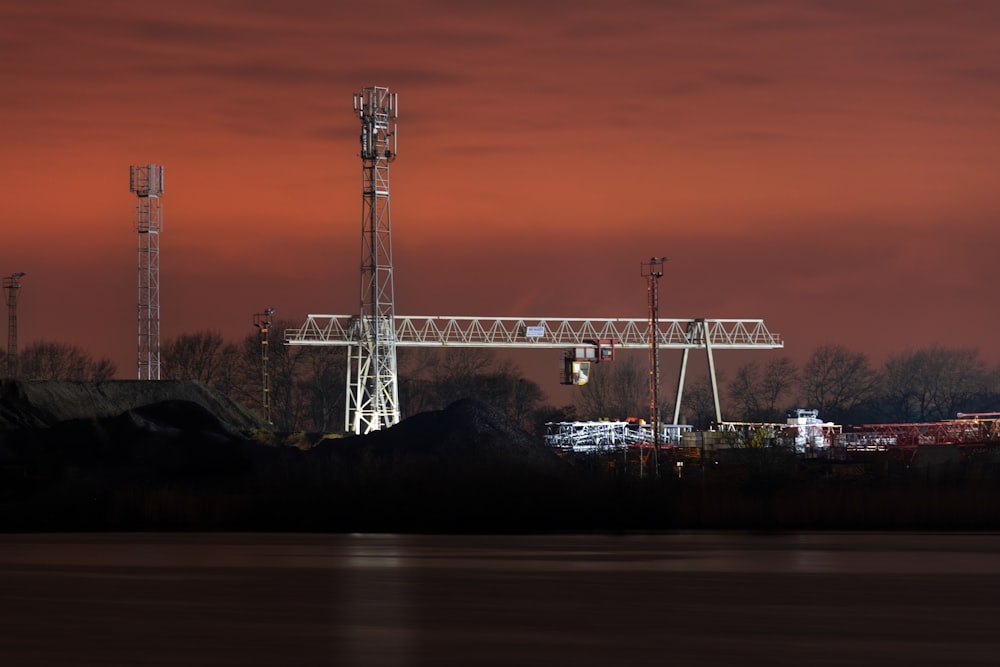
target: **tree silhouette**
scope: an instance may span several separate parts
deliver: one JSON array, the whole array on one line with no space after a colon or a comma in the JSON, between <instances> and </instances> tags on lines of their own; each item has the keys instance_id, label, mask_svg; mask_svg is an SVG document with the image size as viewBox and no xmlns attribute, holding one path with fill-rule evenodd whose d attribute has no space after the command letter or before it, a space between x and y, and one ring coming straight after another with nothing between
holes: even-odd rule
<instances>
[{"instance_id":1,"label":"tree silhouette","mask_svg":"<svg viewBox=\"0 0 1000 667\"><path fill-rule=\"evenodd\" d=\"M818 410L822 418L841 422L850 416L851 411L875 397L879 382L879 374L870 367L867 355L851 351L843 345L827 344L819 347L812 353L802 370L799 383L805 407Z\"/></svg>"},{"instance_id":2,"label":"tree silhouette","mask_svg":"<svg viewBox=\"0 0 1000 667\"><path fill-rule=\"evenodd\" d=\"M588 383L581 387L576 401L577 413L587 419L594 420L606 418L617 420L623 420L629 417L648 418L650 401L649 388L649 371L645 364L639 362L636 356L619 354L614 361L600 363L592 372Z\"/></svg>"},{"instance_id":3,"label":"tree silhouette","mask_svg":"<svg viewBox=\"0 0 1000 667\"><path fill-rule=\"evenodd\" d=\"M400 384L400 404L407 406L406 416L420 411L439 410L460 399L473 398L492 405L514 418L527 430L533 430L532 416L544 401L545 395L537 383L524 377L520 369L508 361L498 361L493 351L485 348L453 348L415 351L407 350L399 358L400 375L404 377Z\"/></svg>"},{"instance_id":4,"label":"tree silhouette","mask_svg":"<svg viewBox=\"0 0 1000 667\"><path fill-rule=\"evenodd\" d=\"M708 429L716 419L715 406L712 388L711 378L706 374L696 378L690 383L689 388L685 389L682 398L681 422L690 425L696 429ZM717 371L717 382L721 385L724 381L724 374ZM723 408L723 415L725 418L725 412Z\"/></svg>"},{"instance_id":5,"label":"tree silhouette","mask_svg":"<svg viewBox=\"0 0 1000 667\"><path fill-rule=\"evenodd\" d=\"M776 423L782 421L784 410L792 399L791 393L797 382L797 370L793 361L787 355L768 361L762 372L758 361L748 362L740 367L728 388L730 397L735 403L733 409L737 416L735 420Z\"/></svg>"},{"instance_id":6,"label":"tree silhouette","mask_svg":"<svg viewBox=\"0 0 1000 667\"><path fill-rule=\"evenodd\" d=\"M954 418L959 411L973 412L987 406L992 399L992 386L995 378L978 355L978 351L967 348L950 348L934 345L923 349L905 351L891 356L886 360L883 376L882 393L886 414L890 421L913 421L922 422Z\"/></svg>"},{"instance_id":7,"label":"tree silhouette","mask_svg":"<svg viewBox=\"0 0 1000 667\"><path fill-rule=\"evenodd\" d=\"M19 375L21 379L38 380L70 380L103 381L109 380L116 374L116 365L105 357L95 361L85 349L70 344L47 341L38 341L29 344L18 353Z\"/></svg>"},{"instance_id":8,"label":"tree silhouette","mask_svg":"<svg viewBox=\"0 0 1000 667\"><path fill-rule=\"evenodd\" d=\"M192 333L184 333L166 341L161 349L161 371L163 379L180 380L194 380L225 393L229 391L234 383L234 371L233 360L236 356L237 348L233 343L225 341L220 332L213 330L204 330Z\"/></svg>"}]
</instances>

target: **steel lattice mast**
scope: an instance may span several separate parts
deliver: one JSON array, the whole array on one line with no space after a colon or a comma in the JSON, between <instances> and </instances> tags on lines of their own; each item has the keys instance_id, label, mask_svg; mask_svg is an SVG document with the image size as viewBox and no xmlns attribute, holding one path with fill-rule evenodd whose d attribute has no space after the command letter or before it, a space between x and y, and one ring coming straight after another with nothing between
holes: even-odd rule
<instances>
[{"instance_id":1,"label":"steel lattice mast","mask_svg":"<svg viewBox=\"0 0 1000 667\"><path fill-rule=\"evenodd\" d=\"M354 94L354 108L361 121L361 150L363 190L360 314L360 335L356 359L352 360L349 351L347 387L348 400L345 418L345 430L359 434L387 428L399 422L398 392L390 213L389 166L396 156L396 134L397 96L384 87L372 86ZM356 370L352 378L352 365Z\"/></svg>"},{"instance_id":2,"label":"steel lattice mast","mask_svg":"<svg viewBox=\"0 0 1000 667\"><path fill-rule=\"evenodd\" d=\"M262 409L264 418L267 423L271 425L269 367L269 332L272 324L271 318L277 310L272 307L268 307L261 313L254 314L254 326L258 328L259 332L261 347L262 396Z\"/></svg>"},{"instance_id":3,"label":"steel lattice mast","mask_svg":"<svg viewBox=\"0 0 1000 667\"><path fill-rule=\"evenodd\" d=\"M780 337L768 331L762 319L679 319L659 320L658 312L649 319L611 318L547 318L407 316L395 316L389 204L389 165L396 157L397 96L384 87L368 87L354 95L354 108L361 121L361 151L363 179L363 198L360 315L310 314L301 328L284 330L284 343L291 345L347 347L345 431L360 434L387 428L399 422L396 347L412 346L540 348L591 347L608 343L619 349L646 348L655 353L660 348L680 349L684 353L677 397L680 404L686 363L690 349L707 350L717 413L719 404L711 349L774 349L784 347Z\"/></svg>"},{"instance_id":4,"label":"steel lattice mast","mask_svg":"<svg viewBox=\"0 0 1000 667\"><path fill-rule=\"evenodd\" d=\"M162 224L162 212L160 198L163 192L164 172L161 165L130 166L130 191L136 194L137 199L135 228L138 234L138 301L137 305L138 327L137 354L138 380L160 380L160 306L159 283L159 236Z\"/></svg>"},{"instance_id":5,"label":"steel lattice mast","mask_svg":"<svg viewBox=\"0 0 1000 667\"><path fill-rule=\"evenodd\" d=\"M17 297L20 286L20 279L26 274L22 272L17 272L3 279L3 286L6 291L6 299L8 307L8 339L7 362L7 377L14 380L19 376L18 353Z\"/></svg>"},{"instance_id":6,"label":"steel lattice mast","mask_svg":"<svg viewBox=\"0 0 1000 667\"><path fill-rule=\"evenodd\" d=\"M658 455L660 444L661 423L659 405L659 390L660 380L659 357L659 308L658 285L659 280L663 275L663 265L667 258L663 257L652 257L649 262L641 264L641 274L647 278L647 288L649 319L649 352L650 422L653 432L653 443L654 475L659 476Z\"/></svg>"}]
</instances>

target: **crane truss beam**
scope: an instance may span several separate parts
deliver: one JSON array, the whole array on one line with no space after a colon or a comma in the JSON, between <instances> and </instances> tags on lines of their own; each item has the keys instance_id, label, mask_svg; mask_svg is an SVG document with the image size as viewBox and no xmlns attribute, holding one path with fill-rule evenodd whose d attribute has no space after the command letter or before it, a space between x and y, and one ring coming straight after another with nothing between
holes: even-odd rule
<instances>
[{"instance_id":1,"label":"crane truss beam","mask_svg":"<svg viewBox=\"0 0 1000 667\"><path fill-rule=\"evenodd\" d=\"M530 318L494 317L394 316L396 346L425 347L439 347L564 348L609 339L619 349L649 349L649 319L609 318ZM658 347L669 349L700 349L708 346L713 349L776 349L785 347L779 335L771 333L761 319L659 319ZM338 346L361 345L365 338L363 322L358 316L310 314L301 328L284 330L284 342L291 345Z\"/></svg>"}]
</instances>

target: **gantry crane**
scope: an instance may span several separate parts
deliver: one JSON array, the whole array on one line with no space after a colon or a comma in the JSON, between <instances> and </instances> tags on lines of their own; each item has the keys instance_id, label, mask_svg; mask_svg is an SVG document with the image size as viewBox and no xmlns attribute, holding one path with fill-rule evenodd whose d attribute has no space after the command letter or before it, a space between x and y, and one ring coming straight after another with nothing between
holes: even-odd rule
<instances>
[{"instance_id":1,"label":"gantry crane","mask_svg":"<svg viewBox=\"0 0 1000 667\"><path fill-rule=\"evenodd\" d=\"M568 348L566 375L585 379L590 363L613 356L614 349L644 348L654 354L661 348L683 350L674 419L677 424L689 350L705 349L709 359L717 420L721 419L712 351L718 349L772 349L784 347L780 337L769 332L761 319L686 319L634 319L396 316L394 307L389 198L389 165L396 157L397 96L384 87L371 86L354 95L354 108L361 121L362 205L361 301L359 315L309 314L302 327L284 330L285 344L348 347L345 431L361 434L389 427L399 422L396 347Z\"/></svg>"}]
</instances>

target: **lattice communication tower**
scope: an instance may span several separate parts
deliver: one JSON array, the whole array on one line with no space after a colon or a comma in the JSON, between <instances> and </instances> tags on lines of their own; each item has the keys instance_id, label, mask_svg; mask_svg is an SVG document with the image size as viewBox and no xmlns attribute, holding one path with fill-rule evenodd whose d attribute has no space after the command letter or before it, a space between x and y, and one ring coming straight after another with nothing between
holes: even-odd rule
<instances>
[{"instance_id":1,"label":"lattice communication tower","mask_svg":"<svg viewBox=\"0 0 1000 667\"><path fill-rule=\"evenodd\" d=\"M658 452L660 447L661 423L659 404L660 371L659 362L659 300L658 283L663 274L663 264L669 259L665 257L652 257L649 261L641 265L641 274L647 278L647 287L649 322L649 384L650 406L649 421L652 427L653 439L654 474L658 476Z\"/></svg>"},{"instance_id":2,"label":"lattice communication tower","mask_svg":"<svg viewBox=\"0 0 1000 667\"><path fill-rule=\"evenodd\" d=\"M160 199L164 189L164 171L161 165L130 166L130 192L135 193L137 198L135 227L138 234L138 299L137 304L138 326L137 356L138 380L160 380L160 336L159 237L162 226L162 211Z\"/></svg>"},{"instance_id":3,"label":"lattice communication tower","mask_svg":"<svg viewBox=\"0 0 1000 667\"><path fill-rule=\"evenodd\" d=\"M18 292L21 286L19 281L25 274L24 272L17 272L3 279L3 286L6 292L6 299L8 307L8 338L7 363L7 378L16 379L19 375L18 352L18 335L17 302Z\"/></svg>"},{"instance_id":4,"label":"lattice communication tower","mask_svg":"<svg viewBox=\"0 0 1000 667\"><path fill-rule=\"evenodd\" d=\"M356 359L348 358L348 400L345 419L346 430L359 434L387 428L399 422L398 392L390 213L389 166L396 156L396 141L397 95L389 92L388 88L373 86L354 94L354 108L361 121L362 199L362 235L359 340Z\"/></svg>"}]
</instances>

